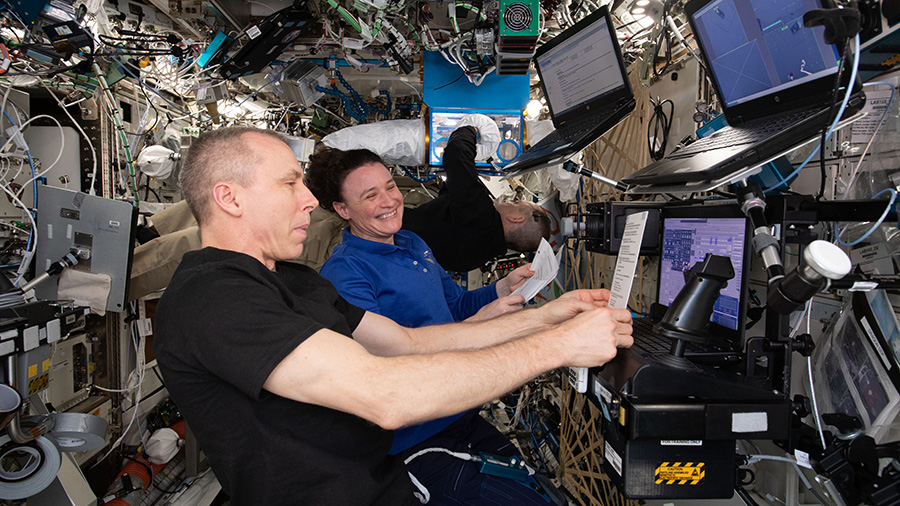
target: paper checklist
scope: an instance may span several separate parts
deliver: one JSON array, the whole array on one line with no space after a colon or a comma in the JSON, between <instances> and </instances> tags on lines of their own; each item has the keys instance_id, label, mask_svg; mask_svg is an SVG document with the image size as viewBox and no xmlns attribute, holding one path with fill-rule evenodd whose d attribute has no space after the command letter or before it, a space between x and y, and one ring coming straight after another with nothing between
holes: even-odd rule
<instances>
[{"instance_id":1,"label":"paper checklist","mask_svg":"<svg viewBox=\"0 0 900 506\"><path fill-rule=\"evenodd\" d=\"M513 295L522 295L526 302L533 298L549 283L555 278L558 272L562 249L559 256L554 254L550 245L545 239L542 239L532 263L531 269L535 274L524 282L519 288L512 292Z\"/></svg>"}]
</instances>

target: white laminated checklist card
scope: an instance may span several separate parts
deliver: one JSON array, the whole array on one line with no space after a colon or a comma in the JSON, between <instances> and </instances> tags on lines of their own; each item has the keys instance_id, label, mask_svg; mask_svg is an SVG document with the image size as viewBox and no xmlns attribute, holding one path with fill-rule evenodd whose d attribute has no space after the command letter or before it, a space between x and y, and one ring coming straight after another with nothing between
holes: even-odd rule
<instances>
[{"instance_id":1,"label":"white laminated checklist card","mask_svg":"<svg viewBox=\"0 0 900 506\"><path fill-rule=\"evenodd\" d=\"M639 257L644 231L648 215L647 211L627 215L625 226L617 259L608 307L619 309L626 309ZM568 372L570 382L577 392L582 393L587 392L588 376L588 368L569 368Z\"/></svg>"}]
</instances>

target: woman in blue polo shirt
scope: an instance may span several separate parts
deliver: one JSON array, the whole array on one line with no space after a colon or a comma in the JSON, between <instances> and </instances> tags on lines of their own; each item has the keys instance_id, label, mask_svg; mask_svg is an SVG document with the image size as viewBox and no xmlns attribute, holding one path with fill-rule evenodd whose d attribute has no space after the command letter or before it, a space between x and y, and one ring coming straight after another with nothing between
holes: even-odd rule
<instances>
[{"instance_id":1,"label":"woman in blue polo shirt","mask_svg":"<svg viewBox=\"0 0 900 506\"><path fill-rule=\"evenodd\" d=\"M307 176L307 184L323 208L334 211L350 224L343 232L342 244L336 247L319 272L333 283L343 297L355 305L390 318L401 325L415 327L464 320L471 317L485 318L520 309L524 301L521 296L510 296L511 291L533 274L528 265L521 267L496 283L471 291L460 288L435 260L427 244L414 233L402 229L403 198L392 176L378 155L367 150L344 151L328 148L312 155ZM391 453L400 454L407 460L408 471L430 492L430 504L515 505L547 505L546 500L530 488L512 480L481 474L476 464L450 454L476 454L480 451L509 457L518 455L514 445L474 410L396 431Z\"/></svg>"}]
</instances>

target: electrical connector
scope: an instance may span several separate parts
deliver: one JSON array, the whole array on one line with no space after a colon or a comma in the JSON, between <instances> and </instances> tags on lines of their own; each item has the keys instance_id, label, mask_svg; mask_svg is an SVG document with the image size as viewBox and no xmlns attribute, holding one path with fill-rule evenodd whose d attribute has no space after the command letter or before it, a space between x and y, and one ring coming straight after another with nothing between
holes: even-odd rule
<instances>
[{"instance_id":1,"label":"electrical connector","mask_svg":"<svg viewBox=\"0 0 900 506\"><path fill-rule=\"evenodd\" d=\"M91 249L81 246L71 246L69 253L76 257L76 264L78 259L85 260L89 260L91 257Z\"/></svg>"},{"instance_id":2,"label":"electrical connector","mask_svg":"<svg viewBox=\"0 0 900 506\"><path fill-rule=\"evenodd\" d=\"M23 163L27 162L28 146L21 131L17 126L14 125L6 129L6 133L8 140L3 148L3 157L20 159Z\"/></svg>"},{"instance_id":3,"label":"electrical connector","mask_svg":"<svg viewBox=\"0 0 900 506\"><path fill-rule=\"evenodd\" d=\"M476 54L480 57L492 56L494 52L494 34L493 27L489 27L487 28L479 28L475 30L474 37L476 48Z\"/></svg>"},{"instance_id":4,"label":"electrical connector","mask_svg":"<svg viewBox=\"0 0 900 506\"><path fill-rule=\"evenodd\" d=\"M892 183L892 185L893 183L899 192L900 190L900 172L893 174L889 177Z\"/></svg>"},{"instance_id":5,"label":"electrical connector","mask_svg":"<svg viewBox=\"0 0 900 506\"><path fill-rule=\"evenodd\" d=\"M337 67L337 60L335 56L331 55L326 61L326 67L328 70L328 75L330 84L335 84L336 79Z\"/></svg>"},{"instance_id":6,"label":"electrical connector","mask_svg":"<svg viewBox=\"0 0 900 506\"><path fill-rule=\"evenodd\" d=\"M6 134L8 138L14 142L17 146L23 150L27 150L28 148L27 143L24 138L21 131L17 126L14 125L6 129Z\"/></svg>"}]
</instances>

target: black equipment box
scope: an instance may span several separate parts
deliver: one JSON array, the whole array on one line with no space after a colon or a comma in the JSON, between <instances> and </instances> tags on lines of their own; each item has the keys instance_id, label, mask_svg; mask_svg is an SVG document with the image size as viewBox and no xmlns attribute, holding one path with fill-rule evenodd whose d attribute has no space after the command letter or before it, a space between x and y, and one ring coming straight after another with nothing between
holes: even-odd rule
<instances>
[{"instance_id":1,"label":"black equipment box","mask_svg":"<svg viewBox=\"0 0 900 506\"><path fill-rule=\"evenodd\" d=\"M603 411L604 461L605 471L628 499L732 498L736 483L735 441L739 439L759 439L786 440L790 434L792 404L786 396L757 384L734 371L735 367L698 366L690 371L653 362L652 357L633 349L622 349L614 360L602 367L590 370L587 396Z\"/></svg>"},{"instance_id":2,"label":"black equipment box","mask_svg":"<svg viewBox=\"0 0 900 506\"><path fill-rule=\"evenodd\" d=\"M585 208L584 219L585 225L584 238L585 250L610 255L618 255L627 216L644 211L648 211L648 216L641 245L640 255L655 256L659 254L660 244L660 210L664 204L656 202L606 202L588 203Z\"/></svg>"}]
</instances>

